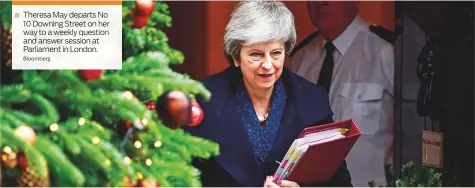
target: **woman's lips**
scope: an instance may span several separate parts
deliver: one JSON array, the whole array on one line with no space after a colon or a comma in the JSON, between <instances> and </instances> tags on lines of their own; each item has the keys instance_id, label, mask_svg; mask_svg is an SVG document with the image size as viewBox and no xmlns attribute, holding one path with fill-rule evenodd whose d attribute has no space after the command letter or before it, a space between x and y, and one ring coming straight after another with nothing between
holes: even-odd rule
<instances>
[{"instance_id":1,"label":"woman's lips","mask_svg":"<svg viewBox=\"0 0 475 188\"><path fill-rule=\"evenodd\" d=\"M268 79L272 78L273 74L274 73L270 74L258 74L259 77L263 79Z\"/></svg>"}]
</instances>

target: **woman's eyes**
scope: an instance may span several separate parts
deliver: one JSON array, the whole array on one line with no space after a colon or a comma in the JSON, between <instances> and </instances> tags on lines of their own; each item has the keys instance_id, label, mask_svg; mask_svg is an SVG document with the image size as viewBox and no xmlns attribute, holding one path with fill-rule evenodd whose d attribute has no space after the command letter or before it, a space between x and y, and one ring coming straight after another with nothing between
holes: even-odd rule
<instances>
[{"instance_id":1,"label":"woman's eyes","mask_svg":"<svg viewBox=\"0 0 475 188\"><path fill-rule=\"evenodd\" d=\"M263 53L254 52L250 54L251 60L254 61L260 61L263 55L261 54Z\"/></svg>"},{"instance_id":2,"label":"woman's eyes","mask_svg":"<svg viewBox=\"0 0 475 188\"><path fill-rule=\"evenodd\" d=\"M264 54L262 53L257 52L253 52L249 54L251 58L252 56L253 60L260 60L263 56L264 58ZM280 57L282 55L282 51L273 51L275 52L271 52L271 56L276 59Z\"/></svg>"},{"instance_id":3,"label":"woman's eyes","mask_svg":"<svg viewBox=\"0 0 475 188\"><path fill-rule=\"evenodd\" d=\"M262 55L260 53L254 52L250 54L250 56L255 57L259 57Z\"/></svg>"},{"instance_id":4,"label":"woman's eyes","mask_svg":"<svg viewBox=\"0 0 475 188\"><path fill-rule=\"evenodd\" d=\"M276 51L272 53L274 56L279 56L283 53L280 51Z\"/></svg>"}]
</instances>

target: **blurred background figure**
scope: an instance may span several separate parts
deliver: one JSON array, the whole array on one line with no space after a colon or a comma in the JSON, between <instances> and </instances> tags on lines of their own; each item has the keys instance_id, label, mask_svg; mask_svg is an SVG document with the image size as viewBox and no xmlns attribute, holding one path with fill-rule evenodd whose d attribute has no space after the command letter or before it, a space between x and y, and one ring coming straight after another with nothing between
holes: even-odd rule
<instances>
[{"instance_id":1,"label":"blurred background figure","mask_svg":"<svg viewBox=\"0 0 475 188\"><path fill-rule=\"evenodd\" d=\"M293 59L291 68L294 72L312 82L326 88L329 92L329 98L335 121L353 119L359 125L362 135L353 148L347 158L348 168L352 177L353 186L368 186L368 182L373 180L378 184L385 185L386 181L384 168L384 164L392 164L393 156L393 107L394 85L394 52L391 44L370 30L370 26L358 15L358 2L324 1L307 1L307 7L310 18L317 31L306 38L297 46L291 55Z\"/></svg>"}]
</instances>

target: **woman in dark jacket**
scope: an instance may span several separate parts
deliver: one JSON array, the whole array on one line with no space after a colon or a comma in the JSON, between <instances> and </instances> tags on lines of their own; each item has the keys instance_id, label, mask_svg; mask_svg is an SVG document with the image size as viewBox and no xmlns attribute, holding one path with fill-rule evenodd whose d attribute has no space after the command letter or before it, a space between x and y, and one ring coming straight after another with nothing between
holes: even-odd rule
<instances>
[{"instance_id":1,"label":"woman in dark jacket","mask_svg":"<svg viewBox=\"0 0 475 188\"><path fill-rule=\"evenodd\" d=\"M200 169L203 186L207 187L211 186L234 187L240 186L253 187L262 187L267 176L272 176L278 166L277 161L281 160L294 140L304 128L332 122L332 112L329 106L328 95L323 89L290 72L284 65L285 54L291 51L296 41L296 36L293 14L280 2L251 1L238 3L226 28L223 46L223 52L231 66L220 73L206 78L203 82L213 95L210 101L198 101L206 114L201 124L195 127L188 127L184 129L194 135L216 141L220 146L220 155L216 158L195 163L196 167ZM333 178L323 186L351 186L351 179L344 160ZM266 186L307 186L288 181L268 183Z\"/></svg>"}]
</instances>

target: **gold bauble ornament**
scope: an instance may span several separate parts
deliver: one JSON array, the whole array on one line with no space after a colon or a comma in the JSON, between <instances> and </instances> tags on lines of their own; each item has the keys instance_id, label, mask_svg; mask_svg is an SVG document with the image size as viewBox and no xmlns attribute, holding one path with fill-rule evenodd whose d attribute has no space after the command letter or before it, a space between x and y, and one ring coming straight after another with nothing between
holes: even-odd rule
<instances>
[{"instance_id":1,"label":"gold bauble ornament","mask_svg":"<svg viewBox=\"0 0 475 188\"><path fill-rule=\"evenodd\" d=\"M24 125L17 127L14 131L16 135L32 145L36 142L36 134L34 130L31 127Z\"/></svg>"},{"instance_id":2,"label":"gold bauble ornament","mask_svg":"<svg viewBox=\"0 0 475 188\"><path fill-rule=\"evenodd\" d=\"M40 177L37 172L28 167L20 170L20 177L18 178L18 182L17 182L19 187L49 187L50 185L50 180L48 176L44 178Z\"/></svg>"},{"instance_id":3,"label":"gold bauble ornament","mask_svg":"<svg viewBox=\"0 0 475 188\"><path fill-rule=\"evenodd\" d=\"M2 149L1 158L1 162L6 166L11 169L16 168L18 165L18 160L16 152L15 152L9 147L7 146Z\"/></svg>"},{"instance_id":4,"label":"gold bauble ornament","mask_svg":"<svg viewBox=\"0 0 475 188\"><path fill-rule=\"evenodd\" d=\"M135 187L133 183L132 182L131 178L129 176L125 176L121 183L120 183L119 187Z\"/></svg>"}]
</instances>

